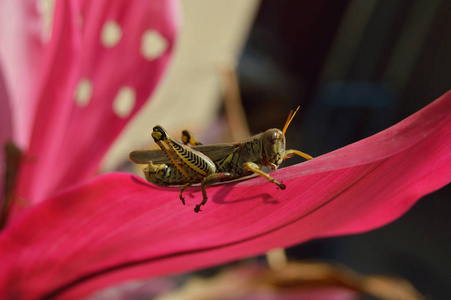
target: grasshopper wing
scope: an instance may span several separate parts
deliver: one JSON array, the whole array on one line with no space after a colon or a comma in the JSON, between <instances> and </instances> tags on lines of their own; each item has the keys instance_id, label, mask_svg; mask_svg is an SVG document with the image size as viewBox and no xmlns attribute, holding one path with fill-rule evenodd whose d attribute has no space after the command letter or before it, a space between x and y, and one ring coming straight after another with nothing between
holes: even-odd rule
<instances>
[{"instance_id":1,"label":"grasshopper wing","mask_svg":"<svg viewBox=\"0 0 451 300\"><path fill-rule=\"evenodd\" d=\"M129 153L129 158L133 163L142 164L147 164L150 160L154 164L159 164L163 163L170 164L172 163L166 156L163 151L157 149L155 150L136 150ZM192 149L200 152L204 154L208 157L213 161L216 161L224 157L232 152L236 149L237 145L230 143L219 143L221 144L200 145L191 147Z\"/></svg>"},{"instance_id":2,"label":"grasshopper wing","mask_svg":"<svg viewBox=\"0 0 451 300\"><path fill-rule=\"evenodd\" d=\"M217 144L202 145L194 146L193 145L192 149L201 152L211 159L214 162L219 160L223 158L235 150L235 149L239 146L231 143L219 143Z\"/></svg>"},{"instance_id":3,"label":"grasshopper wing","mask_svg":"<svg viewBox=\"0 0 451 300\"><path fill-rule=\"evenodd\" d=\"M133 163L142 164L147 164L150 160L154 164L168 163L172 163L171 162L166 156L163 151L156 149L154 150L137 150L130 152L129 157L129 158Z\"/></svg>"}]
</instances>

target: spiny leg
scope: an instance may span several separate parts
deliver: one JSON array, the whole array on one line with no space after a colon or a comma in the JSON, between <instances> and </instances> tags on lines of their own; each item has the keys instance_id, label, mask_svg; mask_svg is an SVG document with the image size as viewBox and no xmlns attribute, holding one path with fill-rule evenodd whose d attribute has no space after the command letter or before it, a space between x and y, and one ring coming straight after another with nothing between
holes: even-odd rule
<instances>
[{"instance_id":1,"label":"spiny leg","mask_svg":"<svg viewBox=\"0 0 451 300\"><path fill-rule=\"evenodd\" d=\"M251 171L255 173L260 176L264 177L265 178L276 185L283 190L287 187L283 184L284 183L279 182L274 179L268 174L262 171L258 165L252 162L247 162L243 164L244 169L248 171Z\"/></svg>"},{"instance_id":2,"label":"spiny leg","mask_svg":"<svg viewBox=\"0 0 451 300\"><path fill-rule=\"evenodd\" d=\"M176 158L178 157L177 153L174 150L168 143L172 139L167 135L166 131L160 126L158 125L153 128L152 136L155 142L170 160L172 163L180 172L185 178L190 179L191 177L183 167L179 163ZM168 145L168 149L163 145L162 141L163 141Z\"/></svg>"},{"instance_id":3,"label":"spiny leg","mask_svg":"<svg viewBox=\"0 0 451 300\"><path fill-rule=\"evenodd\" d=\"M157 125L153 130L152 136L156 142L178 170L185 176L188 182L193 182L205 177L216 172L216 167L213 161L206 155L170 138L161 126ZM168 147L166 149L161 141L163 141Z\"/></svg>"},{"instance_id":4,"label":"spiny leg","mask_svg":"<svg viewBox=\"0 0 451 300\"><path fill-rule=\"evenodd\" d=\"M200 206L205 205L208 199L206 191L206 186L209 185L219 182L229 181L230 180L234 179L234 178L233 174L225 172L221 173L215 173L208 176L203 179L201 184L203 199L201 203L197 204L194 210L196 213L200 211Z\"/></svg>"},{"instance_id":5,"label":"spiny leg","mask_svg":"<svg viewBox=\"0 0 451 300\"><path fill-rule=\"evenodd\" d=\"M284 160L292 157L295 155L301 156L302 157L308 160L312 159L313 157L307 154L297 150L287 150L282 153L282 156Z\"/></svg>"},{"instance_id":6,"label":"spiny leg","mask_svg":"<svg viewBox=\"0 0 451 300\"><path fill-rule=\"evenodd\" d=\"M228 173L223 173L223 175L218 175L222 173L216 173L216 168L214 162L205 155L190 148L178 142L171 139L163 128L159 124L153 128L152 136L155 142L159 145L161 149L171 161L172 163L189 182L183 186L180 193L180 198L184 205L184 200L182 194L184 190L194 182L203 177L202 186L203 199L202 203L196 206L195 211L196 212L200 211L200 206L205 204L208 198L207 197L205 189L205 185L211 184L218 181L229 180L232 175ZM190 136L187 140L193 142L195 139ZM163 142L169 147L165 147L162 142Z\"/></svg>"},{"instance_id":7,"label":"spiny leg","mask_svg":"<svg viewBox=\"0 0 451 300\"><path fill-rule=\"evenodd\" d=\"M188 145L188 144L192 146L201 145L203 144L197 140L191 132L187 130L183 130L182 133L182 141L184 145Z\"/></svg>"},{"instance_id":8,"label":"spiny leg","mask_svg":"<svg viewBox=\"0 0 451 300\"><path fill-rule=\"evenodd\" d=\"M180 194L179 196L181 201L182 201L183 205L185 205L185 200L183 196L182 195L182 194L186 188L187 188L192 185L192 183L188 183L184 185L183 185L181 189Z\"/></svg>"}]
</instances>

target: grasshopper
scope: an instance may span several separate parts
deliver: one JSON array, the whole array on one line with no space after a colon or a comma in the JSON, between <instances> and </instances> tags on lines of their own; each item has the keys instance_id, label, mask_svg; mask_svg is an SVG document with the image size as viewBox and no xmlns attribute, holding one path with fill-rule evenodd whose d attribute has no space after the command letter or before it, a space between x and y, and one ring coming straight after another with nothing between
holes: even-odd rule
<instances>
[{"instance_id":1,"label":"grasshopper","mask_svg":"<svg viewBox=\"0 0 451 300\"><path fill-rule=\"evenodd\" d=\"M183 191L194 184L201 184L203 198L202 202L196 205L194 211L199 212L202 206L206 204L207 200L206 186L221 182L226 182L254 174L264 177L284 191L286 186L261 170L262 166L266 166L274 170L286 159L298 155L308 160L313 157L298 150L286 150L285 132L297 111L299 106L294 113L291 111L282 131L278 129L269 129L246 140L234 143L227 143L207 145L203 145L195 139L189 131L182 131L182 143L172 139L167 133L162 126L158 125L153 128L152 137L161 150L135 150L130 153L130 161L139 164L147 164L144 170L145 177L150 182L159 186L181 186L179 198L185 206Z\"/></svg>"}]
</instances>

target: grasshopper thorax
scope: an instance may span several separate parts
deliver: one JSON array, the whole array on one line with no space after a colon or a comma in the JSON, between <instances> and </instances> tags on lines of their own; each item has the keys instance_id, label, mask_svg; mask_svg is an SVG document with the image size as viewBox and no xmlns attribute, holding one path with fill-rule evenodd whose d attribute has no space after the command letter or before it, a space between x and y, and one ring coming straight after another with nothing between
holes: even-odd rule
<instances>
[{"instance_id":1,"label":"grasshopper thorax","mask_svg":"<svg viewBox=\"0 0 451 300\"><path fill-rule=\"evenodd\" d=\"M262 165L266 166L270 166L271 168L275 169L282 163L283 159L283 154L286 148L285 143L285 137L281 130L277 129L267 129L262 135L263 157Z\"/></svg>"}]
</instances>

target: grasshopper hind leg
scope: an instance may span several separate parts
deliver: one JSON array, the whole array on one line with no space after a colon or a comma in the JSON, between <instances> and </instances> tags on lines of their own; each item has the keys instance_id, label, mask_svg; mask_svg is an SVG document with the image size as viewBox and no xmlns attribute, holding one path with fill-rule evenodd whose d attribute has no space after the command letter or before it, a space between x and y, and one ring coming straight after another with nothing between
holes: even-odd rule
<instances>
[{"instance_id":1,"label":"grasshopper hind leg","mask_svg":"<svg viewBox=\"0 0 451 300\"><path fill-rule=\"evenodd\" d=\"M166 164L153 164L152 161L149 161L147 167L145 167L143 171L145 175L146 180L152 183L160 186L164 186L166 185L164 179L165 178L169 168Z\"/></svg>"},{"instance_id":2,"label":"grasshopper hind leg","mask_svg":"<svg viewBox=\"0 0 451 300\"><path fill-rule=\"evenodd\" d=\"M183 130L182 132L182 136L181 138L184 145L189 145L193 146L202 145L202 143L197 140L191 132L187 130Z\"/></svg>"}]
</instances>

